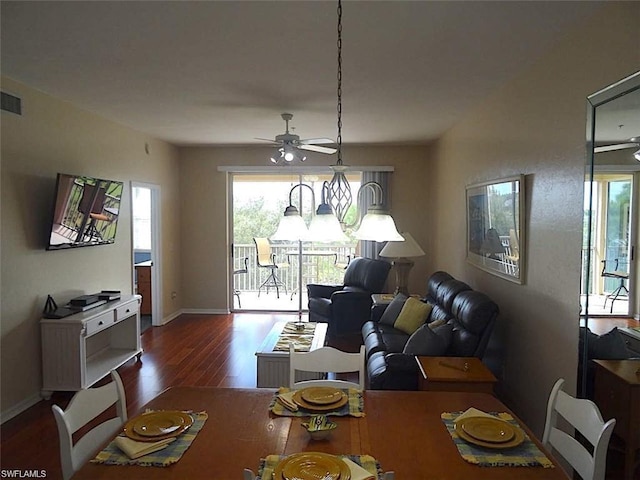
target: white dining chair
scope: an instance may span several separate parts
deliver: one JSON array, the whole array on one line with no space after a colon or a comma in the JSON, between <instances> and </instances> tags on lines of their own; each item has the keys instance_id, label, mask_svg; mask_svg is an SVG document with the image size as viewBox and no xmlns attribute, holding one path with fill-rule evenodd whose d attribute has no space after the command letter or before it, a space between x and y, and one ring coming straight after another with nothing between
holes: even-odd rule
<instances>
[{"instance_id":1,"label":"white dining chair","mask_svg":"<svg viewBox=\"0 0 640 480\"><path fill-rule=\"evenodd\" d=\"M607 451L610 438L616 423L616 419L611 419L605 423L597 406L591 400L575 398L562 391L564 379L560 378L555 384L549 397L545 425L542 442L549 450L553 449L561 455L584 480L604 480L605 472ZM571 435L558 428L558 414L565 420L586 439L593 445L593 454Z\"/></svg>"},{"instance_id":2,"label":"white dining chair","mask_svg":"<svg viewBox=\"0 0 640 480\"><path fill-rule=\"evenodd\" d=\"M329 386L337 388L353 388L365 390L365 348L363 344L358 353L350 353L326 346L307 352L296 352L294 346L290 343L290 388L297 389L314 386ZM328 373L347 373L358 372L358 383L344 380L332 379L305 380L296 382L296 371Z\"/></svg>"},{"instance_id":3,"label":"white dining chair","mask_svg":"<svg viewBox=\"0 0 640 480\"><path fill-rule=\"evenodd\" d=\"M244 469L243 472L243 480L255 480L256 478L256 476L252 470L248 469Z\"/></svg>"},{"instance_id":4,"label":"white dining chair","mask_svg":"<svg viewBox=\"0 0 640 480\"><path fill-rule=\"evenodd\" d=\"M243 474L243 480L255 480L256 476L252 470L248 469L244 469ZM389 471L382 474L382 476L380 480L395 480L395 474L393 471Z\"/></svg>"},{"instance_id":5,"label":"white dining chair","mask_svg":"<svg viewBox=\"0 0 640 480\"><path fill-rule=\"evenodd\" d=\"M120 377L114 369L111 373L112 382L100 387L78 391L73 397L65 410L56 405L52 407L58 430L60 447L60 455L64 480L70 479L75 472L93 456L102 445L115 436L127 421L126 399L123 385ZM115 404L117 416L100 423L83 436L74 445L72 438L73 434Z\"/></svg>"}]
</instances>

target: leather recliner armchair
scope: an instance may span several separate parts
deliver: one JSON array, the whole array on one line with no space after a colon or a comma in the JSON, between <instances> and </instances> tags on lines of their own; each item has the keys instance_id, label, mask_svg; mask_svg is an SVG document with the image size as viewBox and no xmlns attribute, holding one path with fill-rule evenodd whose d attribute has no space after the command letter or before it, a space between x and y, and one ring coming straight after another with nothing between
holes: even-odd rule
<instances>
[{"instance_id":1,"label":"leather recliner armchair","mask_svg":"<svg viewBox=\"0 0 640 480\"><path fill-rule=\"evenodd\" d=\"M309 303L309 322L328 322L328 335L333 336L360 332L363 324L370 319L372 302L371 294L382 292L391 266L389 262L359 257L351 260L345 272L343 285L307 284Z\"/></svg>"}]
</instances>

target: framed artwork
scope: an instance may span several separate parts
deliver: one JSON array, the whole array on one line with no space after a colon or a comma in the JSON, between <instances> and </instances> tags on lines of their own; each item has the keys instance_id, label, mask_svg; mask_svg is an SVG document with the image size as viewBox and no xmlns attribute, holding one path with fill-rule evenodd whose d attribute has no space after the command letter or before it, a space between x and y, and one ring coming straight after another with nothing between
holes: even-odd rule
<instances>
[{"instance_id":1,"label":"framed artwork","mask_svg":"<svg viewBox=\"0 0 640 480\"><path fill-rule=\"evenodd\" d=\"M524 174L511 177L468 186L466 190L467 226L467 261L481 269L510 281L520 284L524 283L525 263L525 230L524 226L525 206L525 189Z\"/></svg>"}]
</instances>

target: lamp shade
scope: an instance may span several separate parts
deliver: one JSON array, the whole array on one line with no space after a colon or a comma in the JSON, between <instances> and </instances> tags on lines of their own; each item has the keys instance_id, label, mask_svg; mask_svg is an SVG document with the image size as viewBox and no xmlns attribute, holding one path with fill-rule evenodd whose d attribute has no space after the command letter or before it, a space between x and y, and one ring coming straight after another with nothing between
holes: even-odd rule
<instances>
[{"instance_id":1,"label":"lamp shade","mask_svg":"<svg viewBox=\"0 0 640 480\"><path fill-rule=\"evenodd\" d=\"M380 252L379 255L383 257L396 258L416 257L425 255L425 253L409 232L402 232L401 234L404 238L403 242L395 241L389 241Z\"/></svg>"},{"instance_id":2,"label":"lamp shade","mask_svg":"<svg viewBox=\"0 0 640 480\"><path fill-rule=\"evenodd\" d=\"M327 204L321 204L318 209L309 227L308 240L320 242L343 241L343 242L348 240L347 236L345 235L337 218L333 213L331 207Z\"/></svg>"},{"instance_id":3,"label":"lamp shade","mask_svg":"<svg viewBox=\"0 0 640 480\"><path fill-rule=\"evenodd\" d=\"M354 234L355 238L362 240L367 240L380 242L387 241L394 241L403 242L404 239L397 230L393 218L380 208L373 206L363 218L359 228Z\"/></svg>"},{"instance_id":4,"label":"lamp shade","mask_svg":"<svg viewBox=\"0 0 640 480\"><path fill-rule=\"evenodd\" d=\"M285 210L284 216L280 220L277 230L270 238L272 240L281 240L290 241L307 240L309 233L305 223L298 211L297 208L290 205Z\"/></svg>"}]
</instances>

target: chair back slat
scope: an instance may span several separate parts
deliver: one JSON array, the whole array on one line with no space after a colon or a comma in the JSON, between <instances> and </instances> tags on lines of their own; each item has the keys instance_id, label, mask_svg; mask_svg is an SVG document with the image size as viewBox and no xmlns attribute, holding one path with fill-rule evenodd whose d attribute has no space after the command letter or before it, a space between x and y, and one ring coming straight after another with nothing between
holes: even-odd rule
<instances>
[{"instance_id":1,"label":"chair back slat","mask_svg":"<svg viewBox=\"0 0 640 480\"><path fill-rule=\"evenodd\" d=\"M332 347L324 347L308 352L296 352L292 343L290 346L290 388L300 388L308 386L333 386L339 388L345 388L349 387L356 388L361 390L365 390L365 348L363 344L358 353L350 353L341 351ZM310 380L302 382L296 382L296 371L328 373L347 373L358 372L358 383L339 380Z\"/></svg>"},{"instance_id":2,"label":"chair back slat","mask_svg":"<svg viewBox=\"0 0 640 480\"><path fill-rule=\"evenodd\" d=\"M67 480L85 463L94 455L101 446L114 436L127 420L126 399L123 384L115 369L111 374L112 382L103 386L79 391L74 396L65 410L56 405L51 406L57 424L60 447L60 455L63 474L63 478ZM114 404L116 408L116 416L105 421L94 427L80 438L74 445L72 437L75 432L99 416Z\"/></svg>"},{"instance_id":3,"label":"chair back slat","mask_svg":"<svg viewBox=\"0 0 640 480\"><path fill-rule=\"evenodd\" d=\"M555 384L549 397L545 427L543 435L543 443L547 448L552 449L561 455L584 480L604 480L605 476L607 451L610 438L616 423L616 419L611 419L605 423L597 406L591 400L574 398L561 390L565 379L559 379ZM587 448L569 433L559 428L558 423L558 416L560 416L574 428L583 437L591 443L592 448Z\"/></svg>"}]
</instances>

